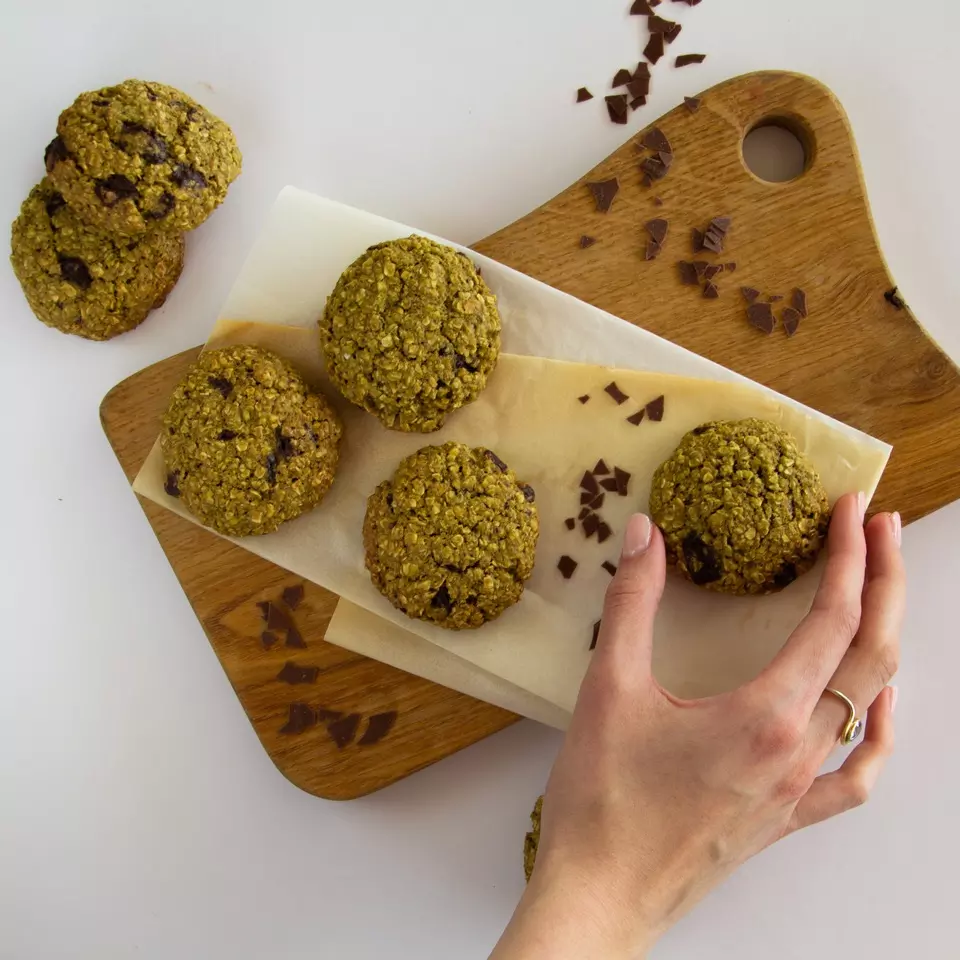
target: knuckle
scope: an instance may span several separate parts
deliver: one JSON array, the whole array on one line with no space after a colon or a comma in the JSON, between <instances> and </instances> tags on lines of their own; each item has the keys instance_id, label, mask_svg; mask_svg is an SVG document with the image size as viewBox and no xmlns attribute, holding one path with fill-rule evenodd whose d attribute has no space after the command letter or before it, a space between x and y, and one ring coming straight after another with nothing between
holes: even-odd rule
<instances>
[{"instance_id":1,"label":"knuckle","mask_svg":"<svg viewBox=\"0 0 960 960\"><path fill-rule=\"evenodd\" d=\"M844 794L844 798L846 803L847 809L853 809L864 805L870 799L870 787L864 780L858 777L853 777L848 781Z\"/></svg>"},{"instance_id":2,"label":"knuckle","mask_svg":"<svg viewBox=\"0 0 960 960\"><path fill-rule=\"evenodd\" d=\"M858 631L861 618L861 606L859 601L846 600L838 604L832 611L833 627L839 634L852 639Z\"/></svg>"},{"instance_id":3,"label":"knuckle","mask_svg":"<svg viewBox=\"0 0 960 960\"><path fill-rule=\"evenodd\" d=\"M775 789L775 799L785 804L795 804L808 792L815 776L806 769L801 767L779 781Z\"/></svg>"},{"instance_id":4,"label":"knuckle","mask_svg":"<svg viewBox=\"0 0 960 960\"><path fill-rule=\"evenodd\" d=\"M752 742L752 752L756 759L763 761L780 759L792 756L802 741L803 733L800 725L793 717L786 715L773 715L762 720L753 733Z\"/></svg>"},{"instance_id":5,"label":"knuckle","mask_svg":"<svg viewBox=\"0 0 960 960\"><path fill-rule=\"evenodd\" d=\"M898 643L887 641L879 649L874 656L875 668L881 689L894 677L899 668L900 653Z\"/></svg>"}]
</instances>

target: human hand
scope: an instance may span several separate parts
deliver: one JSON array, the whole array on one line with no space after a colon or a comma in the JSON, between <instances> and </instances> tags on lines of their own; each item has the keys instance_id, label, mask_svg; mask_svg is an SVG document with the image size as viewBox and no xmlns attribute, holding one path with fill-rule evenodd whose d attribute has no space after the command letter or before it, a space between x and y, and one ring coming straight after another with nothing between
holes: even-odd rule
<instances>
[{"instance_id":1,"label":"human hand","mask_svg":"<svg viewBox=\"0 0 960 960\"><path fill-rule=\"evenodd\" d=\"M842 497L835 508L829 534L827 564L811 610L770 665L755 680L733 692L706 699L682 701L663 690L650 673L653 624L664 581L664 549L659 531L642 514L630 519L618 572L608 589L597 648L545 795L540 843L533 878L492 958L624 958L642 955L669 926L746 859L787 834L864 803L892 749L895 688L885 686L897 670L905 590L898 514L879 514L863 529L863 495ZM836 772L817 776L847 719L847 708L826 687L841 689L857 705L859 715L870 704L867 735Z\"/></svg>"}]
</instances>

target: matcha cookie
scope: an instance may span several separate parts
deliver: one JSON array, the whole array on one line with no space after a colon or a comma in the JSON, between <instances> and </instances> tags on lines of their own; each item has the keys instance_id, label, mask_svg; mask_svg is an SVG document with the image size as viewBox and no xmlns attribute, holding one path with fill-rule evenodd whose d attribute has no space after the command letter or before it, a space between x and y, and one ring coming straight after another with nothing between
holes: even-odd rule
<instances>
[{"instance_id":1,"label":"matcha cookie","mask_svg":"<svg viewBox=\"0 0 960 960\"><path fill-rule=\"evenodd\" d=\"M768 593L786 586L814 564L826 535L831 510L820 477L799 451L793 438L771 423L756 419L707 423L688 433L668 460L654 474L650 502L651 516L663 532L668 561L692 582L718 592L742 595Z\"/></svg>"},{"instance_id":2,"label":"matcha cookie","mask_svg":"<svg viewBox=\"0 0 960 960\"><path fill-rule=\"evenodd\" d=\"M204 351L175 389L162 423L161 448L166 466L166 493L179 497L200 522L225 535L240 536L268 533L319 504L333 483L342 431L337 415L323 396L310 390L299 374L277 355L253 346L238 346Z\"/></svg>"},{"instance_id":3,"label":"matcha cookie","mask_svg":"<svg viewBox=\"0 0 960 960\"><path fill-rule=\"evenodd\" d=\"M539 796L530 817L532 826L532 830L526 834L524 844L524 870L527 882L531 879L535 864L540 838L543 796Z\"/></svg>"},{"instance_id":4,"label":"matcha cookie","mask_svg":"<svg viewBox=\"0 0 960 960\"><path fill-rule=\"evenodd\" d=\"M128 80L118 85L81 94L60 116L55 139L46 148L44 164L54 186L82 219L99 230L133 237L151 229L177 235L200 225L225 198L229 185L241 172L241 155L230 127L180 91L162 84Z\"/></svg>"},{"instance_id":5,"label":"matcha cookie","mask_svg":"<svg viewBox=\"0 0 960 960\"><path fill-rule=\"evenodd\" d=\"M377 416L389 428L406 431L430 432L441 427L447 414L474 400L486 384L499 356L501 323L495 299L469 258L452 249L417 235L371 247L343 273L329 298L319 326L329 375L347 399Z\"/></svg>"},{"instance_id":6,"label":"matcha cookie","mask_svg":"<svg viewBox=\"0 0 960 960\"><path fill-rule=\"evenodd\" d=\"M366 564L375 587L396 607L409 616L455 630L478 628L518 601L533 570L539 523L533 488L521 482L492 451L449 442L441 446L427 446L402 461L392 479L381 484L369 498L363 530Z\"/></svg>"},{"instance_id":7,"label":"matcha cookie","mask_svg":"<svg viewBox=\"0 0 960 960\"><path fill-rule=\"evenodd\" d=\"M32 310L42 322L63 332L95 340L106 340L137 327L153 309L159 307L178 280L183 265L184 243L181 235L150 234L133 240L97 232L83 223L46 180L32 189L11 229L11 264Z\"/></svg>"}]
</instances>

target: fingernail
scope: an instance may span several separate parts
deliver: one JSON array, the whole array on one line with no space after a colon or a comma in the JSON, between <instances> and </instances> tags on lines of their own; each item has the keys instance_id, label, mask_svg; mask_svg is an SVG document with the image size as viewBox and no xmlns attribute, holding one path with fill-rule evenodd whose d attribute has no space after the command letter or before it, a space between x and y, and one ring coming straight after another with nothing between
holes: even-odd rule
<instances>
[{"instance_id":1,"label":"fingernail","mask_svg":"<svg viewBox=\"0 0 960 960\"><path fill-rule=\"evenodd\" d=\"M864 520L866 508L866 497L864 492L860 491L857 495L858 510L861 522Z\"/></svg>"},{"instance_id":2,"label":"fingernail","mask_svg":"<svg viewBox=\"0 0 960 960\"><path fill-rule=\"evenodd\" d=\"M902 536L902 521L899 512L893 512L891 516L892 531L898 547L901 546Z\"/></svg>"},{"instance_id":3,"label":"fingernail","mask_svg":"<svg viewBox=\"0 0 960 960\"><path fill-rule=\"evenodd\" d=\"M897 685L890 685L891 695L891 704L890 709L892 715L896 710L899 692Z\"/></svg>"},{"instance_id":4,"label":"fingernail","mask_svg":"<svg viewBox=\"0 0 960 960\"><path fill-rule=\"evenodd\" d=\"M629 520L624 537L622 552L622 558L632 558L643 554L649 546L652 532L651 520L645 515L637 513L633 515Z\"/></svg>"}]
</instances>

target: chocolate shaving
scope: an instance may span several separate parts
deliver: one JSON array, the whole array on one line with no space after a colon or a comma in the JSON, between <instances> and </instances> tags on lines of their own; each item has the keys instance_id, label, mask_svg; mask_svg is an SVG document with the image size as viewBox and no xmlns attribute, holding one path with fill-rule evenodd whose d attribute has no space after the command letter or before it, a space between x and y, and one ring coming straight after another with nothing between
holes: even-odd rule
<instances>
[{"instance_id":1,"label":"chocolate shaving","mask_svg":"<svg viewBox=\"0 0 960 960\"><path fill-rule=\"evenodd\" d=\"M579 103L585 102L593 99L593 94L585 87L580 87L577 92L576 98L576 102Z\"/></svg>"},{"instance_id":2,"label":"chocolate shaving","mask_svg":"<svg viewBox=\"0 0 960 960\"><path fill-rule=\"evenodd\" d=\"M783 295L775 294L768 297L768 302L771 303L778 302L784 299Z\"/></svg>"},{"instance_id":3,"label":"chocolate shaving","mask_svg":"<svg viewBox=\"0 0 960 960\"><path fill-rule=\"evenodd\" d=\"M703 232L696 228L691 229L691 243L693 252L698 253L704 249L704 236Z\"/></svg>"},{"instance_id":4,"label":"chocolate shaving","mask_svg":"<svg viewBox=\"0 0 960 960\"><path fill-rule=\"evenodd\" d=\"M631 478L631 474L615 466L614 473L617 483L617 491L620 496L626 496L628 491L628 485Z\"/></svg>"},{"instance_id":5,"label":"chocolate shaving","mask_svg":"<svg viewBox=\"0 0 960 960\"><path fill-rule=\"evenodd\" d=\"M580 496L580 504L582 505L587 504L588 506L593 499L595 495L595 493L583 491Z\"/></svg>"},{"instance_id":6,"label":"chocolate shaving","mask_svg":"<svg viewBox=\"0 0 960 960\"><path fill-rule=\"evenodd\" d=\"M654 422L658 422L662 421L664 411L665 399L664 395L662 395L649 402L645 408L647 417Z\"/></svg>"},{"instance_id":7,"label":"chocolate shaving","mask_svg":"<svg viewBox=\"0 0 960 960\"><path fill-rule=\"evenodd\" d=\"M590 399L590 395L584 395L577 397L578 401L582 404L586 404Z\"/></svg>"},{"instance_id":8,"label":"chocolate shaving","mask_svg":"<svg viewBox=\"0 0 960 960\"><path fill-rule=\"evenodd\" d=\"M754 302L747 309L747 314L750 324L759 330L770 335L775 327L776 323L772 308L769 303L758 303Z\"/></svg>"},{"instance_id":9,"label":"chocolate shaving","mask_svg":"<svg viewBox=\"0 0 960 960\"><path fill-rule=\"evenodd\" d=\"M667 34L677 25L676 23L656 15L652 15L648 17L648 28L652 34Z\"/></svg>"},{"instance_id":10,"label":"chocolate shaving","mask_svg":"<svg viewBox=\"0 0 960 960\"><path fill-rule=\"evenodd\" d=\"M587 183L587 186L593 195L596 205L596 211L604 213L608 212L619 190L619 181L616 177L607 180L597 182Z\"/></svg>"},{"instance_id":11,"label":"chocolate shaving","mask_svg":"<svg viewBox=\"0 0 960 960\"><path fill-rule=\"evenodd\" d=\"M605 494L601 492L591 501L586 505L593 510L599 510L603 505L605 497Z\"/></svg>"},{"instance_id":12,"label":"chocolate shaving","mask_svg":"<svg viewBox=\"0 0 960 960\"><path fill-rule=\"evenodd\" d=\"M676 22L673 27L663 35L667 44L672 44L678 37L682 30L682 25Z\"/></svg>"},{"instance_id":13,"label":"chocolate shaving","mask_svg":"<svg viewBox=\"0 0 960 960\"><path fill-rule=\"evenodd\" d=\"M619 124L625 124L627 120L628 98L626 94L620 94L616 95L609 95L605 97L609 116L612 122Z\"/></svg>"},{"instance_id":14,"label":"chocolate shaving","mask_svg":"<svg viewBox=\"0 0 960 960\"><path fill-rule=\"evenodd\" d=\"M703 275L706 280L711 280L720 273L723 272L724 268L722 264L708 264L704 270Z\"/></svg>"},{"instance_id":15,"label":"chocolate shaving","mask_svg":"<svg viewBox=\"0 0 960 960\"><path fill-rule=\"evenodd\" d=\"M697 112L701 105L702 101L700 98L684 97L684 105L691 114Z\"/></svg>"},{"instance_id":16,"label":"chocolate shaving","mask_svg":"<svg viewBox=\"0 0 960 960\"><path fill-rule=\"evenodd\" d=\"M804 290L800 288L795 288L791 297L791 306L799 313L801 318L807 318L807 308L806 295Z\"/></svg>"},{"instance_id":17,"label":"chocolate shaving","mask_svg":"<svg viewBox=\"0 0 960 960\"><path fill-rule=\"evenodd\" d=\"M598 476L610 474L611 472L603 459L601 458L594 467L592 471L593 474Z\"/></svg>"},{"instance_id":18,"label":"chocolate shaving","mask_svg":"<svg viewBox=\"0 0 960 960\"><path fill-rule=\"evenodd\" d=\"M703 297L709 299L715 299L719 297L719 288L712 282L707 282L703 289Z\"/></svg>"},{"instance_id":19,"label":"chocolate shaving","mask_svg":"<svg viewBox=\"0 0 960 960\"><path fill-rule=\"evenodd\" d=\"M582 235L579 241L579 245L581 249L586 249L593 245L597 242L595 238L587 235Z\"/></svg>"},{"instance_id":20,"label":"chocolate shaving","mask_svg":"<svg viewBox=\"0 0 960 960\"><path fill-rule=\"evenodd\" d=\"M658 153L662 152L672 154L672 148L668 139L659 127L652 127L642 135L641 142L645 147L654 152Z\"/></svg>"},{"instance_id":21,"label":"chocolate shaving","mask_svg":"<svg viewBox=\"0 0 960 960\"><path fill-rule=\"evenodd\" d=\"M751 287L741 287L740 290L743 297L748 303L753 303L760 295L760 291Z\"/></svg>"},{"instance_id":22,"label":"chocolate shaving","mask_svg":"<svg viewBox=\"0 0 960 960\"><path fill-rule=\"evenodd\" d=\"M636 426L640 424L644 418L645 414L645 410L642 408L637 412L626 418L627 422Z\"/></svg>"},{"instance_id":23,"label":"chocolate shaving","mask_svg":"<svg viewBox=\"0 0 960 960\"><path fill-rule=\"evenodd\" d=\"M265 650L268 649L274 645L277 642L278 638L276 634L270 631L263 631L260 636L261 642Z\"/></svg>"},{"instance_id":24,"label":"chocolate shaving","mask_svg":"<svg viewBox=\"0 0 960 960\"><path fill-rule=\"evenodd\" d=\"M662 244L666 238L668 232L669 224L666 219L658 218L647 222L645 228L653 240L658 244Z\"/></svg>"},{"instance_id":25,"label":"chocolate shaving","mask_svg":"<svg viewBox=\"0 0 960 960\"><path fill-rule=\"evenodd\" d=\"M357 712L327 724L327 731L329 735L339 749L343 749L353 741L360 723L361 716Z\"/></svg>"},{"instance_id":26,"label":"chocolate shaving","mask_svg":"<svg viewBox=\"0 0 960 960\"><path fill-rule=\"evenodd\" d=\"M600 481L600 485L608 492L619 492L619 481L614 477L607 477Z\"/></svg>"},{"instance_id":27,"label":"chocolate shaving","mask_svg":"<svg viewBox=\"0 0 960 960\"><path fill-rule=\"evenodd\" d=\"M599 517L594 513L589 513L582 522L582 528L585 536L589 538L598 531L601 522Z\"/></svg>"},{"instance_id":28,"label":"chocolate shaving","mask_svg":"<svg viewBox=\"0 0 960 960\"><path fill-rule=\"evenodd\" d=\"M645 261L651 261L656 259L662 251L662 245L652 240L647 242L645 249L644 257Z\"/></svg>"},{"instance_id":29,"label":"chocolate shaving","mask_svg":"<svg viewBox=\"0 0 960 960\"><path fill-rule=\"evenodd\" d=\"M593 650L596 648L601 627L601 621L599 620L593 624L592 633L592 637L589 649Z\"/></svg>"},{"instance_id":30,"label":"chocolate shaving","mask_svg":"<svg viewBox=\"0 0 960 960\"><path fill-rule=\"evenodd\" d=\"M597 531L598 543L604 543L612 534L612 529L606 522L600 521Z\"/></svg>"},{"instance_id":31,"label":"chocolate shaving","mask_svg":"<svg viewBox=\"0 0 960 960\"><path fill-rule=\"evenodd\" d=\"M631 15L652 15L652 9L648 0L635 0L631 7L630 12Z\"/></svg>"},{"instance_id":32,"label":"chocolate shaving","mask_svg":"<svg viewBox=\"0 0 960 960\"><path fill-rule=\"evenodd\" d=\"M615 381L613 381L605 387L604 390L618 405L622 405L629 398L627 394L623 393L618 386Z\"/></svg>"},{"instance_id":33,"label":"chocolate shaving","mask_svg":"<svg viewBox=\"0 0 960 960\"><path fill-rule=\"evenodd\" d=\"M782 313L782 322L785 333L789 337L793 337L799 326L802 314L793 307L785 307Z\"/></svg>"},{"instance_id":34,"label":"chocolate shaving","mask_svg":"<svg viewBox=\"0 0 960 960\"><path fill-rule=\"evenodd\" d=\"M558 562L557 567L564 579L570 579L573 575L578 565L577 561L567 555L562 555Z\"/></svg>"},{"instance_id":35,"label":"chocolate shaving","mask_svg":"<svg viewBox=\"0 0 960 960\"><path fill-rule=\"evenodd\" d=\"M588 507L583 507L579 513L577 519L581 521L587 516L589 515L591 511Z\"/></svg>"},{"instance_id":36,"label":"chocolate shaving","mask_svg":"<svg viewBox=\"0 0 960 960\"><path fill-rule=\"evenodd\" d=\"M614 77L611 85L614 88L628 84L632 80L633 76L629 70L622 68L617 71Z\"/></svg>"},{"instance_id":37,"label":"chocolate shaving","mask_svg":"<svg viewBox=\"0 0 960 960\"><path fill-rule=\"evenodd\" d=\"M643 52L645 57L650 63L655 64L662 58L665 48L663 33L652 33L650 38Z\"/></svg>"},{"instance_id":38,"label":"chocolate shaving","mask_svg":"<svg viewBox=\"0 0 960 960\"><path fill-rule=\"evenodd\" d=\"M702 54L689 54L678 56L675 61L675 67L683 67L694 64L700 64L706 59L706 55Z\"/></svg>"},{"instance_id":39,"label":"chocolate shaving","mask_svg":"<svg viewBox=\"0 0 960 960\"><path fill-rule=\"evenodd\" d=\"M304 587L301 583L297 585L288 587L282 591L282 597L283 601L291 611L295 610L302 600L304 596Z\"/></svg>"},{"instance_id":40,"label":"chocolate shaving","mask_svg":"<svg viewBox=\"0 0 960 960\"><path fill-rule=\"evenodd\" d=\"M287 661L278 674L276 680L290 684L296 684L311 683L315 682L319 672L319 667L313 666L302 666L298 665L292 661Z\"/></svg>"},{"instance_id":41,"label":"chocolate shaving","mask_svg":"<svg viewBox=\"0 0 960 960\"><path fill-rule=\"evenodd\" d=\"M307 645L305 641L296 626L291 622L287 629L285 644L288 648L305 649Z\"/></svg>"},{"instance_id":42,"label":"chocolate shaving","mask_svg":"<svg viewBox=\"0 0 960 960\"><path fill-rule=\"evenodd\" d=\"M902 310L906 305L904 299L898 294L898 287L895 287L883 294L885 300L898 310Z\"/></svg>"},{"instance_id":43,"label":"chocolate shaving","mask_svg":"<svg viewBox=\"0 0 960 960\"><path fill-rule=\"evenodd\" d=\"M572 531L576 525L576 519L572 517L565 519L564 523L567 529Z\"/></svg>"},{"instance_id":44,"label":"chocolate shaving","mask_svg":"<svg viewBox=\"0 0 960 960\"><path fill-rule=\"evenodd\" d=\"M595 495L599 492L598 482L590 470L584 472L580 482L580 488L587 492L591 497Z\"/></svg>"},{"instance_id":45,"label":"chocolate shaving","mask_svg":"<svg viewBox=\"0 0 960 960\"><path fill-rule=\"evenodd\" d=\"M649 76L634 76L627 85L627 90L631 96L637 98L641 97L645 98L649 93L650 80Z\"/></svg>"},{"instance_id":46,"label":"chocolate shaving","mask_svg":"<svg viewBox=\"0 0 960 960\"><path fill-rule=\"evenodd\" d=\"M678 266L680 273L681 282L686 285L696 285L699 281L699 277L696 268L692 262L684 261L679 261Z\"/></svg>"},{"instance_id":47,"label":"chocolate shaving","mask_svg":"<svg viewBox=\"0 0 960 960\"><path fill-rule=\"evenodd\" d=\"M666 176L669 165L662 160L660 154L659 156L646 158L641 162L640 167L650 182L643 181L647 187L653 182L661 179ZM664 156L671 156L667 154Z\"/></svg>"},{"instance_id":48,"label":"chocolate shaving","mask_svg":"<svg viewBox=\"0 0 960 960\"><path fill-rule=\"evenodd\" d=\"M610 576L614 576L618 569L616 565L609 561L604 561L601 566Z\"/></svg>"},{"instance_id":49,"label":"chocolate shaving","mask_svg":"<svg viewBox=\"0 0 960 960\"><path fill-rule=\"evenodd\" d=\"M638 96L630 101L629 107L630 105L631 110L635 110L642 106L646 104L647 100L646 96Z\"/></svg>"},{"instance_id":50,"label":"chocolate shaving","mask_svg":"<svg viewBox=\"0 0 960 960\"><path fill-rule=\"evenodd\" d=\"M653 199L653 203L657 206L663 206L664 202L660 196L654 196Z\"/></svg>"},{"instance_id":51,"label":"chocolate shaving","mask_svg":"<svg viewBox=\"0 0 960 960\"><path fill-rule=\"evenodd\" d=\"M369 720L364 734L358 742L358 746L372 746L384 739L393 727L399 713L394 710L373 715Z\"/></svg>"},{"instance_id":52,"label":"chocolate shaving","mask_svg":"<svg viewBox=\"0 0 960 960\"><path fill-rule=\"evenodd\" d=\"M320 723L325 723L332 720L337 720L343 716L341 711L332 710L320 707L316 709L317 721Z\"/></svg>"},{"instance_id":53,"label":"chocolate shaving","mask_svg":"<svg viewBox=\"0 0 960 960\"><path fill-rule=\"evenodd\" d=\"M698 281L705 278L707 270L710 265L707 261L700 260L692 262L697 275Z\"/></svg>"},{"instance_id":54,"label":"chocolate shaving","mask_svg":"<svg viewBox=\"0 0 960 960\"><path fill-rule=\"evenodd\" d=\"M634 79L644 78L649 80L651 75L649 65L646 61L639 61L636 69L633 75Z\"/></svg>"},{"instance_id":55,"label":"chocolate shaving","mask_svg":"<svg viewBox=\"0 0 960 960\"><path fill-rule=\"evenodd\" d=\"M736 270L737 266L736 262L727 262L724 266L725 270L732 273Z\"/></svg>"},{"instance_id":56,"label":"chocolate shaving","mask_svg":"<svg viewBox=\"0 0 960 960\"><path fill-rule=\"evenodd\" d=\"M316 724L317 720L316 713L310 705L300 702L294 702L289 705L288 721L280 730L280 734L301 734Z\"/></svg>"}]
</instances>

